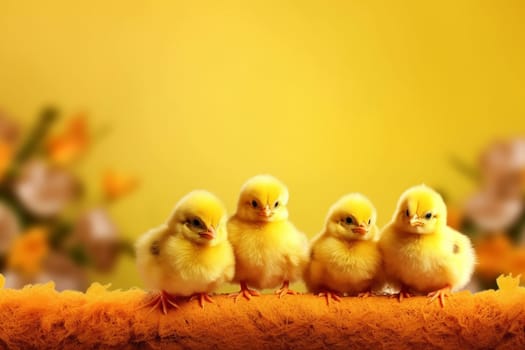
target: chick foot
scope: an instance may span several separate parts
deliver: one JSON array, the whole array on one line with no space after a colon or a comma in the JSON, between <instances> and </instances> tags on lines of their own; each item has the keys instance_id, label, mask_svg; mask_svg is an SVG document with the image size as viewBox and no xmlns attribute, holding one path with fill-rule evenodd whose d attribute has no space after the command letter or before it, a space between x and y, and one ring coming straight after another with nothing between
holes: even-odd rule
<instances>
[{"instance_id":1,"label":"chick foot","mask_svg":"<svg viewBox=\"0 0 525 350\"><path fill-rule=\"evenodd\" d=\"M257 290L249 289L246 282L241 281L240 284L241 289L239 292L230 294L228 296L234 298L234 302L237 302L237 299L241 296L250 301L252 296L260 296L260 294Z\"/></svg>"},{"instance_id":2,"label":"chick foot","mask_svg":"<svg viewBox=\"0 0 525 350\"><path fill-rule=\"evenodd\" d=\"M412 297L413 295L409 293L407 289L403 288L402 288L399 293L393 295L393 297L397 297L399 302L402 302L404 298L405 299Z\"/></svg>"},{"instance_id":3,"label":"chick foot","mask_svg":"<svg viewBox=\"0 0 525 350\"><path fill-rule=\"evenodd\" d=\"M366 291L364 292L358 293L357 297L360 298L367 298L371 296L372 296L372 292L370 291Z\"/></svg>"},{"instance_id":4,"label":"chick foot","mask_svg":"<svg viewBox=\"0 0 525 350\"><path fill-rule=\"evenodd\" d=\"M325 299L328 307L330 304L331 300L333 300L340 303L342 295L339 293L331 291L323 291L319 293L318 292L317 296L326 298Z\"/></svg>"},{"instance_id":5,"label":"chick foot","mask_svg":"<svg viewBox=\"0 0 525 350\"><path fill-rule=\"evenodd\" d=\"M165 316L167 313L169 308L173 308L178 309L180 308L176 301L176 296L170 294L163 290L162 290L149 301L143 305L138 308L140 309L150 307L150 312L155 309L160 309Z\"/></svg>"},{"instance_id":6,"label":"chick foot","mask_svg":"<svg viewBox=\"0 0 525 350\"><path fill-rule=\"evenodd\" d=\"M296 295L298 294L297 292L290 289L289 288L289 281L284 281L283 284L280 289L276 290L275 293L275 294L279 295L279 298L281 298L286 295L288 294L292 295Z\"/></svg>"},{"instance_id":7,"label":"chick foot","mask_svg":"<svg viewBox=\"0 0 525 350\"><path fill-rule=\"evenodd\" d=\"M196 299L198 299L199 304L201 308L204 308L204 303L205 301L209 303L215 303L214 301L209 294L205 293L196 293L190 297L190 301L192 301Z\"/></svg>"},{"instance_id":8,"label":"chick foot","mask_svg":"<svg viewBox=\"0 0 525 350\"><path fill-rule=\"evenodd\" d=\"M429 292L427 296L430 298L429 303L429 304L433 302L435 300L439 298L440 303L441 307L444 307L445 303L445 298L449 297L451 293L451 289L450 286L445 286L447 287L442 288L430 293Z\"/></svg>"}]
</instances>

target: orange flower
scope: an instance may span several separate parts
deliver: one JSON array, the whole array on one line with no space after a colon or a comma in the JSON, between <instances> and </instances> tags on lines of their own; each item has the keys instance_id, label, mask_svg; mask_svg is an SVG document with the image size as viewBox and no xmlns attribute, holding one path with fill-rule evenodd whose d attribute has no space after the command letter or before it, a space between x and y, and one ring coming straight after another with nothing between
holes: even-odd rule
<instances>
[{"instance_id":1,"label":"orange flower","mask_svg":"<svg viewBox=\"0 0 525 350\"><path fill-rule=\"evenodd\" d=\"M107 170L102 179L102 187L104 195L106 200L111 201L119 198L129 193L135 189L138 184L138 180L134 177L129 176L118 173L112 170Z\"/></svg>"},{"instance_id":2,"label":"orange flower","mask_svg":"<svg viewBox=\"0 0 525 350\"><path fill-rule=\"evenodd\" d=\"M86 117L83 113L70 120L64 132L49 139L47 146L47 151L50 158L53 162L64 165L69 163L79 158L85 151L89 143L89 138Z\"/></svg>"},{"instance_id":3,"label":"orange flower","mask_svg":"<svg viewBox=\"0 0 525 350\"><path fill-rule=\"evenodd\" d=\"M10 165L13 155L13 150L11 145L7 143L0 140L0 181L1 181L7 170Z\"/></svg>"},{"instance_id":4,"label":"orange flower","mask_svg":"<svg viewBox=\"0 0 525 350\"><path fill-rule=\"evenodd\" d=\"M476 253L478 263L476 267L477 274L484 279L488 280L492 280L502 273L525 274L525 247L519 246L513 246L505 233L500 233L491 237L487 237L476 243Z\"/></svg>"},{"instance_id":5,"label":"orange flower","mask_svg":"<svg viewBox=\"0 0 525 350\"><path fill-rule=\"evenodd\" d=\"M27 275L33 275L39 271L43 260L48 255L49 249L47 238L48 232L46 228L40 227L35 227L30 229L25 233L16 238L12 245L8 255L7 262L8 267Z\"/></svg>"}]
</instances>

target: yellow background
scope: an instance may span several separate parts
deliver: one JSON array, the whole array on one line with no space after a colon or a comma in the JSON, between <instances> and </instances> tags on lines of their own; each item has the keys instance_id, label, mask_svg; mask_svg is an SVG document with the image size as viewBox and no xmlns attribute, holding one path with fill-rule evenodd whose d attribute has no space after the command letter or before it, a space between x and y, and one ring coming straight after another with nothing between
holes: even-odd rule
<instances>
[{"instance_id":1,"label":"yellow background","mask_svg":"<svg viewBox=\"0 0 525 350\"><path fill-rule=\"evenodd\" d=\"M194 188L207 188L223 198L229 211L234 211L239 188L246 178L261 172L273 173L288 184L291 194L290 208L292 220L310 236L320 229L327 209L341 194L357 190L369 196L377 206L380 225L388 222L399 194L408 186L423 182L445 189L453 201L461 201L475 186L451 167L448 158L452 153L475 164L477 153L494 138L520 134L525 130L525 1L203 1L0 1L0 105L29 126L40 106L55 102L67 114L86 109L95 128L110 123L113 132L96 144L76 170L90 183L91 197L95 198L100 175L109 166L141 177L141 189L112 208L113 215L127 236L133 238L164 221L177 199ZM101 277L119 287L141 285L130 260L122 261L115 276Z\"/></svg>"}]
</instances>

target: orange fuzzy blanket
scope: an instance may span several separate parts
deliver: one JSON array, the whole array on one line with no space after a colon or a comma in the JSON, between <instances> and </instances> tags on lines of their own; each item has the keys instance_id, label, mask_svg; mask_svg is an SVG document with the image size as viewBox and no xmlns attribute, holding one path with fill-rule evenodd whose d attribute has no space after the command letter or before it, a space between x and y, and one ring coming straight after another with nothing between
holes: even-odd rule
<instances>
[{"instance_id":1,"label":"orange fuzzy blanket","mask_svg":"<svg viewBox=\"0 0 525 350\"><path fill-rule=\"evenodd\" d=\"M454 294L442 309L437 301L429 305L426 297L409 298L401 303L389 297L347 298L327 306L324 299L310 294L279 298L274 295L266 295L247 301L241 298L236 302L224 295L214 297L215 304L206 304L202 310L196 301L182 302L180 310L171 310L167 315L138 308L147 296L143 290L108 291L106 287L95 283L85 293L68 291L59 293L55 291L52 283L27 287L22 290L0 289L0 348L19 349L56 349L60 348L89 349L120 349L124 348L149 349L325 349L378 348L393 349L414 348L437 349L493 348L516 349L525 348L525 288L519 287L519 278L499 277L499 289L472 294L465 292Z\"/></svg>"}]
</instances>

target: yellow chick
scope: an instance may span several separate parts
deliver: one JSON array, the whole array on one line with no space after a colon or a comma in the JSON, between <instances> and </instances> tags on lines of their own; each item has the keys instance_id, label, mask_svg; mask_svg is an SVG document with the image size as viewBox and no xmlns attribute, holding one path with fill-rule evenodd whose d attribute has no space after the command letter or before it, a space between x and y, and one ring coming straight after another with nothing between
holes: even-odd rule
<instances>
[{"instance_id":1,"label":"yellow chick","mask_svg":"<svg viewBox=\"0 0 525 350\"><path fill-rule=\"evenodd\" d=\"M167 222L159 227L149 231L139 238L136 244L137 266L147 286L161 292L148 305L160 308L165 315L169 307L179 308L176 302L177 297L186 297L199 298L199 304L203 307L203 301L213 302L208 293L213 292L219 285L232 280L235 271L233 250L228 240L227 233L227 218L225 208L218 198L206 191L198 190L189 193L179 201Z\"/></svg>"},{"instance_id":2,"label":"yellow chick","mask_svg":"<svg viewBox=\"0 0 525 350\"><path fill-rule=\"evenodd\" d=\"M328 305L331 298L338 302L343 293L365 297L370 295L372 290L379 282L378 276L381 268L381 257L376 240L379 231L376 225L376 209L368 198L358 193L352 193L342 197L330 208L322 232L311 241L310 260L305 271L304 280L309 291L325 297Z\"/></svg>"},{"instance_id":3,"label":"yellow chick","mask_svg":"<svg viewBox=\"0 0 525 350\"><path fill-rule=\"evenodd\" d=\"M307 261L307 248L308 244L306 236L300 232L296 228L288 219L288 212L287 207L289 196L287 188L281 181L270 175L258 175L248 180L242 187L236 213L230 219L228 223L229 238L234 250L236 261L236 268L234 281L240 283L241 291L232 295L236 300L241 295L249 300L251 296L260 295L256 290L249 289L248 285L260 289L277 287L282 283L282 287L275 292L280 296L297 293L289 289L289 283L301 278Z\"/></svg>"},{"instance_id":4,"label":"yellow chick","mask_svg":"<svg viewBox=\"0 0 525 350\"><path fill-rule=\"evenodd\" d=\"M473 272L475 261L475 255L469 238L447 226L447 208L441 196L429 186L419 185L409 189L402 194L399 200L392 220L382 231L379 246L383 256L386 278L392 285L400 288L399 297L400 301L414 293L418 294L427 293L430 298L430 303L438 297L442 307L446 298L451 292L464 287L469 281Z\"/></svg>"}]
</instances>

